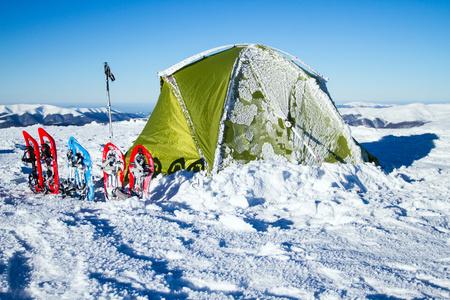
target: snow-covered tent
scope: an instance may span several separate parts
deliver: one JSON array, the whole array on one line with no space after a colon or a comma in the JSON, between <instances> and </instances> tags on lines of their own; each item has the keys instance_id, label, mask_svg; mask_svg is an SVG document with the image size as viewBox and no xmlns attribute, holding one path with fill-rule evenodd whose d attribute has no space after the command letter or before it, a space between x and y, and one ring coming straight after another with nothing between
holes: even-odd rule
<instances>
[{"instance_id":1,"label":"snow-covered tent","mask_svg":"<svg viewBox=\"0 0 450 300\"><path fill-rule=\"evenodd\" d=\"M335 107L325 86L326 80L317 72L296 58L282 51L266 46L254 44L236 44L212 49L189 58L158 74L161 80L161 92L157 103L144 129L131 148L140 144L149 150L155 159L155 172L169 174L182 169L195 170L205 169L216 172L233 163L245 163L255 159L283 160L310 165L319 163L314 153L324 162L364 163L374 158L353 139L349 130ZM130 150L126 158L129 160Z\"/></svg>"}]
</instances>

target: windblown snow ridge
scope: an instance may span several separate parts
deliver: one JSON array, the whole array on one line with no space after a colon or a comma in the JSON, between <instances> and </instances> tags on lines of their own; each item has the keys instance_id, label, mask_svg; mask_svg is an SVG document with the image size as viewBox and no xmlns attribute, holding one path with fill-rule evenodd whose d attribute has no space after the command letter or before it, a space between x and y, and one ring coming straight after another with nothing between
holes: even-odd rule
<instances>
[{"instance_id":1,"label":"windblown snow ridge","mask_svg":"<svg viewBox=\"0 0 450 300\"><path fill-rule=\"evenodd\" d=\"M49 105L36 105L18 104L16 105L0 105L0 128L17 127L31 126L37 124L48 125L67 126L71 125L80 126L94 122L101 123L105 123L109 122L108 112L106 108L65 108ZM125 113L112 109L111 114L112 121L126 121L135 118L141 118L144 116L140 114Z\"/></svg>"}]
</instances>

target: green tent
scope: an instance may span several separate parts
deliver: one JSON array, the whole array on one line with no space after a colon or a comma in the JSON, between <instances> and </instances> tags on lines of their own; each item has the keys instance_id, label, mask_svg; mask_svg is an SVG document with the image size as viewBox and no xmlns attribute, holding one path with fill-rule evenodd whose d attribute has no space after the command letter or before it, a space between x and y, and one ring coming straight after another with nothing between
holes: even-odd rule
<instances>
[{"instance_id":1,"label":"green tent","mask_svg":"<svg viewBox=\"0 0 450 300\"><path fill-rule=\"evenodd\" d=\"M131 148L140 144L149 150L155 159L155 173L169 174L182 169L197 171L203 169L216 172L231 164L242 163L260 159L295 162L308 165L318 164L317 156L325 162L363 163L373 159L352 137L349 130L334 105L325 86L326 80L317 72L296 58L282 51L270 47L254 44L238 44L211 49L194 56L158 74L161 79L161 92L157 103L144 129ZM131 150L127 152L126 158L128 163ZM286 118L294 127L289 127Z\"/></svg>"}]
</instances>

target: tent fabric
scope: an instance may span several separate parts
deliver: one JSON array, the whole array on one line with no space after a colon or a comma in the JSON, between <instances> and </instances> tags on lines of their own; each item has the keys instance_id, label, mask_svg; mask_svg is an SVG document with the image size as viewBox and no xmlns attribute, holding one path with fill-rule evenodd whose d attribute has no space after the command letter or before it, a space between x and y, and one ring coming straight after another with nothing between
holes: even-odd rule
<instances>
[{"instance_id":1,"label":"tent fabric","mask_svg":"<svg viewBox=\"0 0 450 300\"><path fill-rule=\"evenodd\" d=\"M158 101L150 117L141 134L133 145L142 145L149 150L154 158L155 164L155 173L159 173L162 171L161 167L165 166L164 172L167 173L168 168L175 160L172 154L175 148L178 156L177 159L182 158L191 163L200 159L198 151L183 113L178 101L173 92L165 81L162 87L159 98L163 101ZM128 151L126 155L126 161L129 162L129 157L132 151Z\"/></svg>"},{"instance_id":2,"label":"tent fabric","mask_svg":"<svg viewBox=\"0 0 450 300\"><path fill-rule=\"evenodd\" d=\"M141 144L151 152L156 162L156 173L169 174L181 169L196 170L205 169L216 172L231 164L248 162L256 159L260 159L295 162L307 165L313 165L318 163L317 159L307 150L306 143L324 162L361 163L375 159L353 139L348 128L336 108L326 88L325 79L309 67L305 68L296 63L291 56L274 48L253 44L242 44L226 48L222 47L216 52L209 52L204 56L197 55L194 59L188 59L186 64L179 64L160 73L162 80L161 92L156 106L142 132L132 147ZM285 123L287 118L302 135L299 139Z\"/></svg>"}]
</instances>

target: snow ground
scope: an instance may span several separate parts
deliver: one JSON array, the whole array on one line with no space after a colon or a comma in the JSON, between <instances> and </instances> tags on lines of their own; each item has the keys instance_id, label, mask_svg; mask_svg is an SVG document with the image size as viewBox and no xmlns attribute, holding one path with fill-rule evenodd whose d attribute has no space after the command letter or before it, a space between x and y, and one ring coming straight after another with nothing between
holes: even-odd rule
<instances>
[{"instance_id":1,"label":"snow ground","mask_svg":"<svg viewBox=\"0 0 450 300\"><path fill-rule=\"evenodd\" d=\"M405 129L379 129L360 127L351 127L354 137L379 159L384 169L371 165L327 165L348 190L343 192L323 168L259 161L241 166L233 166L209 178L199 173L180 172L152 180L152 199L146 202L133 198L125 201L103 202L100 163L102 147L108 142L108 125L91 124L80 127L44 127L56 140L61 179L66 176L65 156L68 138L73 135L89 151L94 162L97 201L89 202L52 195L33 195L27 187L27 177L30 167L21 162L24 148L23 129L37 138L37 127L0 129L0 299L323 299L381 299L450 298L450 122L447 118L450 112L450 104L436 106L420 104L423 110L413 106L374 106L366 108L351 104L339 109L343 112L357 111L365 117L389 116L391 122L402 122L404 116L426 116L428 122L423 126ZM125 152L146 124L141 120L113 123L115 144ZM358 187L362 193L351 192Z\"/></svg>"}]
</instances>

